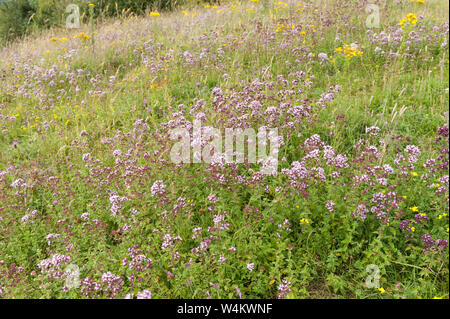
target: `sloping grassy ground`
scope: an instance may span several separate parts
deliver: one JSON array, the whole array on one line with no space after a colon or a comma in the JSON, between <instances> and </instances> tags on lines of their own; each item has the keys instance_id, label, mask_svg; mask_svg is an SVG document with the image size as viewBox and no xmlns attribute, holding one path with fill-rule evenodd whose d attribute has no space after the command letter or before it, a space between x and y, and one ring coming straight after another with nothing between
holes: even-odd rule
<instances>
[{"instance_id":1,"label":"sloping grassy ground","mask_svg":"<svg viewBox=\"0 0 450 319\"><path fill-rule=\"evenodd\" d=\"M266 298L448 298L448 89L449 63L448 40L448 1L379 1L380 28L367 28L367 1L266 2L262 0L191 8L171 13L119 20L74 31L56 30L3 48L0 57L0 298ZM168 155L174 142L167 136L171 127L191 127L196 118L215 128L277 127L283 142L279 155L278 174L270 176L260 173L261 164L172 164ZM370 285L376 275L379 268L379 285Z\"/></svg>"}]
</instances>

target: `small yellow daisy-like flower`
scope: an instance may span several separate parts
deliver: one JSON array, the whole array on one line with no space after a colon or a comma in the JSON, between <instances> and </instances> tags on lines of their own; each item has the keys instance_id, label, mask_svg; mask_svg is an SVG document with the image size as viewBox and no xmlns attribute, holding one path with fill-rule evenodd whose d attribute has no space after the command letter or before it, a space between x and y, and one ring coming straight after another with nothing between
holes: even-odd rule
<instances>
[{"instance_id":1,"label":"small yellow daisy-like flower","mask_svg":"<svg viewBox=\"0 0 450 319\"><path fill-rule=\"evenodd\" d=\"M160 13L158 12L150 12L150 15L154 17L160 16Z\"/></svg>"},{"instance_id":2,"label":"small yellow daisy-like flower","mask_svg":"<svg viewBox=\"0 0 450 319\"><path fill-rule=\"evenodd\" d=\"M415 227L411 227L411 231L414 232L415 232Z\"/></svg>"},{"instance_id":3,"label":"small yellow daisy-like flower","mask_svg":"<svg viewBox=\"0 0 450 319\"><path fill-rule=\"evenodd\" d=\"M411 174L416 177L418 176L418 173L416 172L412 172Z\"/></svg>"},{"instance_id":4,"label":"small yellow daisy-like flower","mask_svg":"<svg viewBox=\"0 0 450 319\"><path fill-rule=\"evenodd\" d=\"M90 8L91 7L94 7L95 5L91 3L89 3Z\"/></svg>"},{"instance_id":5,"label":"small yellow daisy-like flower","mask_svg":"<svg viewBox=\"0 0 450 319\"><path fill-rule=\"evenodd\" d=\"M412 207L409 209L414 212L418 212L418 207L416 206Z\"/></svg>"},{"instance_id":6,"label":"small yellow daisy-like flower","mask_svg":"<svg viewBox=\"0 0 450 319\"><path fill-rule=\"evenodd\" d=\"M415 24L419 21L418 20L415 14L411 13L409 13L410 14L407 14L406 18L411 24Z\"/></svg>"},{"instance_id":7,"label":"small yellow daisy-like flower","mask_svg":"<svg viewBox=\"0 0 450 319\"><path fill-rule=\"evenodd\" d=\"M378 291L382 294L386 293L385 292L385 289L383 287L380 287L379 289L378 287Z\"/></svg>"}]
</instances>

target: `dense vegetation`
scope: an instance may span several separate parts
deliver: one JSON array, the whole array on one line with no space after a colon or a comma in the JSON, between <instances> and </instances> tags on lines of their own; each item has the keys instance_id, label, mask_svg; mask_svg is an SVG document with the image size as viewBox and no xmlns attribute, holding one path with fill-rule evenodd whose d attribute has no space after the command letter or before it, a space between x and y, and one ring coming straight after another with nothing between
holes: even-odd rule
<instances>
[{"instance_id":1,"label":"dense vegetation","mask_svg":"<svg viewBox=\"0 0 450 319\"><path fill-rule=\"evenodd\" d=\"M370 1L378 7L380 27L368 27L368 1L293 1L289 2L251 1L185 7L166 12L153 8L143 14L83 24L79 30L51 29L7 45L0 53L0 298L415 298L448 298L449 286L448 273L449 190L448 105L449 99L448 2L427 0ZM198 146L208 142L194 134L193 121L201 121L205 135L214 128L278 128L280 147L278 162L227 163L219 153L211 163L173 164L169 153L175 142L168 136L172 128L185 128ZM272 174L260 170L267 166L276 169Z\"/></svg>"}]
</instances>

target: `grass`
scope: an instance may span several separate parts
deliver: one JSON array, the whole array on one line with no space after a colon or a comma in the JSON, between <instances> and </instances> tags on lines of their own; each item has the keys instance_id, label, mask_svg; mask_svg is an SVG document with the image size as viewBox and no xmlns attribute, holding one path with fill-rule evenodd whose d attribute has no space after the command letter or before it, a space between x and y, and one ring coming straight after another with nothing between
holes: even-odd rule
<instances>
[{"instance_id":1,"label":"grass","mask_svg":"<svg viewBox=\"0 0 450 319\"><path fill-rule=\"evenodd\" d=\"M255 2L226 3L216 7L195 6L165 13L108 20L94 26L82 25L80 30L51 29L9 45L0 51L0 174L0 253L0 296L4 298L73 298L77 297L120 298L150 289L154 298L238 298L238 289L244 298L448 298L448 247L440 249L435 240L448 240L448 181L442 194L437 194L434 185L448 174L448 155L442 159L442 170L432 171L423 165L427 159L439 157L446 145L435 141L437 128L448 125L448 2L427 0L423 5L409 1L379 2L380 28L371 32L386 32L392 38L400 20L412 12L420 19L417 24L406 24L400 46L381 47L386 53L378 54L366 26L365 1L339 1L274 3L262 0ZM311 109L293 129L282 128L290 115L282 112L279 125L285 144L280 151L279 174L252 181L257 165L240 164L235 167L212 168L205 164L172 165L167 157L172 143L167 137L169 121L181 121L180 110L189 122L200 110L206 114L206 124L221 128L242 116L238 104L248 105L256 99L265 106L310 105ZM346 154L350 168L335 169L323 159L305 164L310 174L318 167L324 169L325 181L311 174L302 192L290 184L294 180L281 171L304 159L308 151L306 139L316 134L338 154ZM362 202L369 206L374 194L395 191L396 200L384 203L389 217L380 218L369 212L365 221L353 214ZM416 166L393 165L397 154L405 154L405 145L415 145L422 151ZM64 276L56 274L68 264L78 265L81 286L65 290ZM368 264L380 268L380 289L365 287ZM135 247L153 263L140 271L128 263L135 258L129 248ZM385 187L376 183L376 177L386 177L375 168L387 164L396 168ZM334 50L356 42L363 55L347 58ZM37 264L57 253L71 257L44 270ZM249 111L246 118L250 126L272 125L268 116L258 116ZM304 71L302 92L286 93L298 71ZM319 98L337 84L341 90L322 108ZM153 196L151 188L156 180L162 180L167 188L164 197ZM115 217L111 211L113 192L126 198ZM379 150L376 158L355 146L362 139ZM210 230L213 215L222 216L230 228ZM373 175L373 184L353 184L354 176ZM224 93L225 104L215 103L212 90L219 86ZM424 234L431 234L435 244L424 254ZM420 41L407 45L407 33L418 32ZM107 271L121 277L121 281L102 280ZM429 219L416 223L414 206ZM367 127L380 127L378 136L368 136ZM20 177L28 186L15 188L10 185ZM88 280L99 282L100 290L89 290ZM96 43L76 37L80 32L90 35ZM203 227L198 239L192 239L194 227ZM172 241L163 250L164 234L170 234ZM202 244L208 246L197 255L191 251ZM251 86L255 79L262 81L262 90ZM401 231L400 222L410 220L410 227ZM328 201L335 202L334 212L325 208ZM47 234L60 234L48 244ZM83 161L83 154L88 154L96 161ZM327 60L319 60L318 53L327 53ZM341 172L339 179L330 177L335 170ZM223 263L216 261L221 254L228 259ZM21 221L34 210L37 216ZM249 263L256 264L252 272L246 268ZM81 218L82 213L89 213L88 221ZM217 174L229 179L223 184ZM216 194L217 203L207 198ZM239 175L245 182L232 180ZM283 280L290 282L283 291ZM123 155L112 155L118 149Z\"/></svg>"}]
</instances>

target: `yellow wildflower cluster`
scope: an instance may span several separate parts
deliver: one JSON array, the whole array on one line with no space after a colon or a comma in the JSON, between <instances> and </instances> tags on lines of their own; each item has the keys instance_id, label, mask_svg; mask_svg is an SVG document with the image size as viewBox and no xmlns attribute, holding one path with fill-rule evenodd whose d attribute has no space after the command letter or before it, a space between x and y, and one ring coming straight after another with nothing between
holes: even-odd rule
<instances>
[{"instance_id":1,"label":"yellow wildflower cluster","mask_svg":"<svg viewBox=\"0 0 450 319\"><path fill-rule=\"evenodd\" d=\"M442 218L447 216L447 213L443 213L443 214L438 216L438 219L442 219Z\"/></svg>"},{"instance_id":2,"label":"yellow wildflower cluster","mask_svg":"<svg viewBox=\"0 0 450 319\"><path fill-rule=\"evenodd\" d=\"M358 49L357 45L352 45L345 45L342 47L337 47L334 51L338 54L342 54L348 59L350 59L357 56L361 57L363 54L363 52Z\"/></svg>"},{"instance_id":3,"label":"yellow wildflower cluster","mask_svg":"<svg viewBox=\"0 0 450 319\"><path fill-rule=\"evenodd\" d=\"M210 8L215 10L218 9L218 6L214 5L210 6L212 5L204 5L204 8L209 9L210 9Z\"/></svg>"},{"instance_id":4,"label":"yellow wildflower cluster","mask_svg":"<svg viewBox=\"0 0 450 319\"><path fill-rule=\"evenodd\" d=\"M301 220L300 218L300 223L304 223L309 224L309 220L306 218L302 218Z\"/></svg>"},{"instance_id":5,"label":"yellow wildflower cluster","mask_svg":"<svg viewBox=\"0 0 450 319\"><path fill-rule=\"evenodd\" d=\"M68 40L68 38L64 37L60 38L60 39L56 37L51 37L50 40L54 42L64 42Z\"/></svg>"},{"instance_id":6,"label":"yellow wildflower cluster","mask_svg":"<svg viewBox=\"0 0 450 319\"><path fill-rule=\"evenodd\" d=\"M418 21L418 20L415 14L411 13L410 13L406 15L406 17L400 20L399 25L403 28L406 23L410 23L412 25L416 24Z\"/></svg>"},{"instance_id":7,"label":"yellow wildflower cluster","mask_svg":"<svg viewBox=\"0 0 450 319\"><path fill-rule=\"evenodd\" d=\"M297 6L298 7L295 12L301 13L303 11L304 7L305 6L301 3L297 4Z\"/></svg>"},{"instance_id":8,"label":"yellow wildflower cluster","mask_svg":"<svg viewBox=\"0 0 450 319\"><path fill-rule=\"evenodd\" d=\"M273 4L279 8L286 7L288 7L288 4L281 1L277 2L273 2L275 3Z\"/></svg>"},{"instance_id":9,"label":"yellow wildflower cluster","mask_svg":"<svg viewBox=\"0 0 450 319\"><path fill-rule=\"evenodd\" d=\"M84 40L88 40L92 38L91 37L83 32L81 32L79 33L73 37L74 39L79 38Z\"/></svg>"},{"instance_id":10,"label":"yellow wildflower cluster","mask_svg":"<svg viewBox=\"0 0 450 319\"><path fill-rule=\"evenodd\" d=\"M163 87L157 84L151 84L150 88L153 89L162 89Z\"/></svg>"},{"instance_id":11,"label":"yellow wildflower cluster","mask_svg":"<svg viewBox=\"0 0 450 319\"><path fill-rule=\"evenodd\" d=\"M425 4L424 0L411 0L412 3Z\"/></svg>"},{"instance_id":12,"label":"yellow wildflower cluster","mask_svg":"<svg viewBox=\"0 0 450 319\"><path fill-rule=\"evenodd\" d=\"M287 25L281 24L277 24L276 29L275 27L275 32L286 32L290 29L294 29L294 25Z\"/></svg>"}]
</instances>

